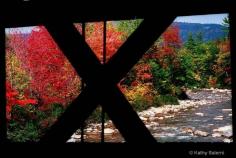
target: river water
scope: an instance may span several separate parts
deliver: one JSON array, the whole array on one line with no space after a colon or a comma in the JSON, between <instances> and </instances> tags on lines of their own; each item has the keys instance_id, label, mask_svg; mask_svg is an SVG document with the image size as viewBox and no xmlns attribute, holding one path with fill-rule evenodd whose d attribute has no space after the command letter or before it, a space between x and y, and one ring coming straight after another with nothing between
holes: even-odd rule
<instances>
[{"instance_id":1,"label":"river water","mask_svg":"<svg viewBox=\"0 0 236 158\"><path fill-rule=\"evenodd\" d=\"M184 101L180 101L182 105L194 102L194 106L189 107L180 109L175 112L161 113L155 114L155 118L163 118L161 119L156 119L153 121L148 121L144 122L154 137L156 138L157 142L232 142L232 131L226 129L226 134L217 133L217 128L232 128L232 95L230 90L210 89L201 89L203 90L192 91L188 92L189 97L190 95L191 100ZM124 142L124 140L117 129L116 130L114 126L110 120L106 125L106 127L108 132L105 132L105 142ZM101 131L100 124L87 126L89 130L85 129L85 138L84 136L86 142L100 142L100 135ZM81 134L79 130L74 136L74 138L81 138L77 136ZM80 142L80 139L77 139L70 142ZM172 105L175 106L177 107L179 105Z\"/></svg>"}]
</instances>

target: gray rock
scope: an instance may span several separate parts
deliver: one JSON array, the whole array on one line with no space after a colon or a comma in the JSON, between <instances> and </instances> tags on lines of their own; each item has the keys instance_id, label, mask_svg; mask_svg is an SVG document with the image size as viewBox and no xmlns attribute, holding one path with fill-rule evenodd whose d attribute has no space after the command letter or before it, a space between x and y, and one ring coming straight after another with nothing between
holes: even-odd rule
<instances>
[{"instance_id":1,"label":"gray rock","mask_svg":"<svg viewBox=\"0 0 236 158\"><path fill-rule=\"evenodd\" d=\"M156 114L160 114L164 111L163 110L162 108L155 108L157 109L153 110Z\"/></svg>"},{"instance_id":2,"label":"gray rock","mask_svg":"<svg viewBox=\"0 0 236 158\"><path fill-rule=\"evenodd\" d=\"M149 119L147 120L151 121L151 122L156 120L158 118L154 117L149 117Z\"/></svg>"},{"instance_id":3,"label":"gray rock","mask_svg":"<svg viewBox=\"0 0 236 158\"><path fill-rule=\"evenodd\" d=\"M173 118L175 116L173 115L167 115L169 116L164 116L164 118Z\"/></svg>"},{"instance_id":4,"label":"gray rock","mask_svg":"<svg viewBox=\"0 0 236 158\"><path fill-rule=\"evenodd\" d=\"M219 133L214 133L213 132L212 137L220 137L223 136Z\"/></svg>"},{"instance_id":5,"label":"gray rock","mask_svg":"<svg viewBox=\"0 0 236 158\"><path fill-rule=\"evenodd\" d=\"M223 117L215 117L214 120L223 120Z\"/></svg>"},{"instance_id":6,"label":"gray rock","mask_svg":"<svg viewBox=\"0 0 236 158\"><path fill-rule=\"evenodd\" d=\"M145 117L140 116L140 119L143 121L147 121L147 118Z\"/></svg>"},{"instance_id":7,"label":"gray rock","mask_svg":"<svg viewBox=\"0 0 236 158\"><path fill-rule=\"evenodd\" d=\"M233 133L232 130L232 126L230 125L226 126L224 126L217 129L214 129L213 132L217 132L221 134L221 135L230 138L228 137L232 137Z\"/></svg>"},{"instance_id":8,"label":"gray rock","mask_svg":"<svg viewBox=\"0 0 236 158\"><path fill-rule=\"evenodd\" d=\"M232 109L222 109L223 112L232 112Z\"/></svg>"},{"instance_id":9,"label":"gray rock","mask_svg":"<svg viewBox=\"0 0 236 158\"><path fill-rule=\"evenodd\" d=\"M156 116L155 115L155 112L151 111L150 110L147 114L147 116L152 117Z\"/></svg>"},{"instance_id":10,"label":"gray rock","mask_svg":"<svg viewBox=\"0 0 236 158\"><path fill-rule=\"evenodd\" d=\"M193 132L195 133L194 134L198 136L202 136L205 137L209 135L209 133L207 132L202 131L198 130L197 130Z\"/></svg>"},{"instance_id":11,"label":"gray rock","mask_svg":"<svg viewBox=\"0 0 236 158\"><path fill-rule=\"evenodd\" d=\"M159 126L159 123L157 122L151 122L150 124L152 127Z\"/></svg>"},{"instance_id":12,"label":"gray rock","mask_svg":"<svg viewBox=\"0 0 236 158\"><path fill-rule=\"evenodd\" d=\"M191 128L185 128L182 130L184 133L188 133L192 134L193 133L193 129Z\"/></svg>"},{"instance_id":13,"label":"gray rock","mask_svg":"<svg viewBox=\"0 0 236 158\"><path fill-rule=\"evenodd\" d=\"M147 124L145 126L149 129L151 129L151 125Z\"/></svg>"},{"instance_id":14,"label":"gray rock","mask_svg":"<svg viewBox=\"0 0 236 158\"><path fill-rule=\"evenodd\" d=\"M74 134L70 137L73 139L80 139L81 137L81 135L79 134Z\"/></svg>"},{"instance_id":15,"label":"gray rock","mask_svg":"<svg viewBox=\"0 0 236 158\"><path fill-rule=\"evenodd\" d=\"M173 112L178 112L180 110L178 109L174 109Z\"/></svg>"},{"instance_id":16,"label":"gray rock","mask_svg":"<svg viewBox=\"0 0 236 158\"><path fill-rule=\"evenodd\" d=\"M152 110L155 114L159 114L163 112L163 109L161 108L152 108Z\"/></svg>"},{"instance_id":17,"label":"gray rock","mask_svg":"<svg viewBox=\"0 0 236 158\"><path fill-rule=\"evenodd\" d=\"M153 129L154 131L158 129L158 128L159 127L156 126L152 127L152 131Z\"/></svg>"},{"instance_id":18,"label":"gray rock","mask_svg":"<svg viewBox=\"0 0 236 158\"><path fill-rule=\"evenodd\" d=\"M199 116L204 116L204 114L202 113L194 113Z\"/></svg>"},{"instance_id":19,"label":"gray rock","mask_svg":"<svg viewBox=\"0 0 236 158\"><path fill-rule=\"evenodd\" d=\"M226 138L222 141L226 143L231 143L233 141L230 139Z\"/></svg>"},{"instance_id":20,"label":"gray rock","mask_svg":"<svg viewBox=\"0 0 236 158\"><path fill-rule=\"evenodd\" d=\"M191 140L192 139L191 136L177 136L177 139L182 140Z\"/></svg>"},{"instance_id":21,"label":"gray rock","mask_svg":"<svg viewBox=\"0 0 236 158\"><path fill-rule=\"evenodd\" d=\"M72 138L68 140L67 143L73 143L77 142L77 140Z\"/></svg>"},{"instance_id":22,"label":"gray rock","mask_svg":"<svg viewBox=\"0 0 236 158\"><path fill-rule=\"evenodd\" d=\"M86 132L91 132L93 130L90 126L90 128L85 129Z\"/></svg>"},{"instance_id":23,"label":"gray rock","mask_svg":"<svg viewBox=\"0 0 236 158\"><path fill-rule=\"evenodd\" d=\"M167 114L168 112L169 111L164 111L163 114Z\"/></svg>"},{"instance_id":24,"label":"gray rock","mask_svg":"<svg viewBox=\"0 0 236 158\"><path fill-rule=\"evenodd\" d=\"M109 128L105 128L104 130L104 134L111 134L115 132L113 129Z\"/></svg>"},{"instance_id":25,"label":"gray rock","mask_svg":"<svg viewBox=\"0 0 236 158\"><path fill-rule=\"evenodd\" d=\"M176 133L166 133L165 136L169 137L173 137L176 136Z\"/></svg>"}]
</instances>

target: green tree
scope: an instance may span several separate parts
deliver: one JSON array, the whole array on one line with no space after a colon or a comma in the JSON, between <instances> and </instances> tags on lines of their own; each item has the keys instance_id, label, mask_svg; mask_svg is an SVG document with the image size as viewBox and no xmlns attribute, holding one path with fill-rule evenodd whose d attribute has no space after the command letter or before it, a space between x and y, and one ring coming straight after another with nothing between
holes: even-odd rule
<instances>
[{"instance_id":1,"label":"green tree","mask_svg":"<svg viewBox=\"0 0 236 158\"><path fill-rule=\"evenodd\" d=\"M171 79L171 69L168 67L164 68L159 64L157 60L151 60L149 63L151 67L151 71L153 76L153 83L154 87L158 92L159 94L163 94L163 95L172 93L171 92L171 84L172 86Z\"/></svg>"},{"instance_id":2,"label":"green tree","mask_svg":"<svg viewBox=\"0 0 236 158\"><path fill-rule=\"evenodd\" d=\"M202 32L198 32L196 35L196 44L202 44L203 42L203 33Z\"/></svg>"},{"instance_id":3,"label":"green tree","mask_svg":"<svg viewBox=\"0 0 236 158\"><path fill-rule=\"evenodd\" d=\"M188 49L191 50L193 50L195 48L196 44L192 33L190 32L188 35L187 41L186 41L184 46Z\"/></svg>"},{"instance_id":4,"label":"green tree","mask_svg":"<svg viewBox=\"0 0 236 158\"><path fill-rule=\"evenodd\" d=\"M141 19L138 19L134 20L127 20L119 21L117 24L118 31L126 33L123 35L124 40L125 39L127 39L134 31L140 24L143 20Z\"/></svg>"},{"instance_id":5,"label":"green tree","mask_svg":"<svg viewBox=\"0 0 236 158\"><path fill-rule=\"evenodd\" d=\"M224 18L222 24L224 26L223 30L225 31L226 35L225 39L226 38L229 38L229 29L230 25L229 16L228 16Z\"/></svg>"},{"instance_id":6,"label":"green tree","mask_svg":"<svg viewBox=\"0 0 236 158\"><path fill-rule=\"evenodd\" d=\"M191 51L190 50L183 47L184 48L180 49L177 55L177 58L179 62L180 66L176 69L175 74L175 85L182 86L190 88L197 87L199 84L200 79L197 73L197 69L196 65L194 61L194 57Z\"/></svg>"}]
</instances>

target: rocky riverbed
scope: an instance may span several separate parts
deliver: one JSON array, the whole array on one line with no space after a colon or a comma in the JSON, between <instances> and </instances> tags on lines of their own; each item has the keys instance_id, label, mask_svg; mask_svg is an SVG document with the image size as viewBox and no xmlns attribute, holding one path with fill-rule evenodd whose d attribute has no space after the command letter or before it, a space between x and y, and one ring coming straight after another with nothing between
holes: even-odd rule
<instances>
[{"instance_id":1,"label":"rocky riverbed","mask_svg":"<svg viewBox=\"0 0 236 158\"><path fill-rule=\"evenodd\" d=\"M139 117L145 124L155 138L159 142L228 142L226 143L232 142L232 97L231 90L225 89L200 89L202 90L187 91L187 93L191 99L189 100L179 100L180 105L165 105L161 107L152 107L144 111L138 113ZM101 124L94 124L90 123L84 130L84 138L85 142L100 142L101 134ZM110 120L105 123L105 128L104 132L105 136L105 142L124 142L124 140L117 129L114 126L111 120ZM72 136L68 142L81 142L81 131L77 130Z\"/></svg>"}]
</instances>

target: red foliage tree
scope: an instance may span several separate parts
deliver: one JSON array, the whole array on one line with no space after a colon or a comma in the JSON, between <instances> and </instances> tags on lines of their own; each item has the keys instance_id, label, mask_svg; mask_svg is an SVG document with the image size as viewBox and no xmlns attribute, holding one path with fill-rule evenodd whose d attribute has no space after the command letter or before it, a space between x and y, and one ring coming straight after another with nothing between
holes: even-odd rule
<instances>
[{"instance_id":1,"label":"red foliage tree","mask_svg":"<svg viewBox=\"0 0 236 158\"><path fill-rule=\"evenodd\" d=\"M143 63L141 64L139 64L135 66L136 72L136 80L144 82L147 82L151 80L152 78L151 70L150 70L151 68L149 64Z\"/></svg>"},{"instance_id":2,"label":"red foliage tree","mask_svg":"<svg viewBox=\"0 0 236 158\"><path fill-rule=\"evenodd\" d=\"M39 26L34 29L31 33L27 39L24 44L24 49L16 45L15 48L17 53L16 53L20 60L23 61L23 66L31 77L30 84L30 91L37 95L36 98L40 99L39 104L41 104L42 108L47 108L46 104L47 105L54 103L60 103L64 105L70 102L78 95L79 91L80 80L77 74L66 58L63 54L50 35L47 31L45 27Z\"/></svg>"},{"instance_id":3,"label":"red foliage tree","mask_svg":"<svg viewBox=\"0 0 236 158\"><path fill-rule=\"evenodd\" d=\"M172 25L163 33L162 38L163 36L164 46L165 47L170 47L179 48L181 45L181 39L179 35L179 27L176 25Z\"/></svg>"},{"instance_id":4,"label":"red foliage tree","mask_svg":"<svg viewBox=\"0 0 236 158\"><path fill-rule=\"evenodd\" d=\"M86 26L86 34L85 32L86 41L94 52L98 58L102 63L103 59L103 28L104 30L103 22L98 22L96 23L88 23ZM115 54L118 49L123 43L124 42L122 39L122 32L120 32L115 28L111 22L108 22L106 30L106 57L107 61ZM81 32L81 28L80 25L77 25L77 29Z\"/></svg>"},{"instance_id":5,"label":"red foliage tree","mask_svg":"<svg viewBox=\"0 0 236 158\"><path fill-rule=\"evenodd\" d=\"M117 51L122 44L123 44L124 40L122 40L123 32L118 31L113 25L112 23L108 23L107 26L106 43L106 57L108 61Z\"/></svg>"},{"instance_id":6,"label":"red foliage tree","mask_svg":"<svg viewBox=\"0 0 236 158\"><path fill-rule=\"evenodd\" d=\"M160 60L161 63L163 59L167 57L174 58L176 54L176 50L181 47L182 43L180 36L179 27L176 25L171 25L171 26L167 28L167 29L162 35L149 50L144 56L145 59L156 59Z\"/></svg>"},{"instance_id":7,"label":"red foliage tree","mask_svg":"<svg viewBox=\"0 0 236 158\"><path fill-rule=\"evenodd\" d=\"M162 47L158 49L161 51L157 52L156 57L160 59L160 58L167 57L167 56L173 58L175 57L176 53L176 49L180 48L182 41L181 43L181 39L179 35L179 27L176 25L171 25L171 26L167 28L167 29L162 35L163 42L161 46Z\"/></svg>"}]
</instances>

